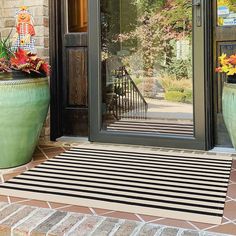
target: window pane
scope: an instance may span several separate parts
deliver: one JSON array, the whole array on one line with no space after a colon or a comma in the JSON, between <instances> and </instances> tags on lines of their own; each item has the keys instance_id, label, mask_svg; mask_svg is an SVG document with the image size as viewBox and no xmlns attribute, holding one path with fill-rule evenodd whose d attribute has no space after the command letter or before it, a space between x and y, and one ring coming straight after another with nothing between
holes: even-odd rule
<instances>
[{"instance_id":1,"label":"window pane","mask_svg":"<svg viewBox=\"0 0 236 236\"><path fill-rule=\"evenodd\" d=\"M68 0L68 31L71 32L87 32L87 10L88 12L87 5L87 0Z\"/></svg>"},{"instance_id":2,"label":"window pane","mask_svg":"<svg viewBox=\"0 0 236 236\"><path fill-rule=\"evenodd\" d=\"M141 1L136 0L132 1L122 0L101 0L101 12L102 86L102 99L103 129L108 131L145 133L158 135L162 134L192 136L193 132L192 65L192 13L191 0L183 1L170 0L158 1L145 0Z\"/></svg>"},{"instance_id":3,"label":"window pane","mask_svg":"<svg viewBox=\"0 0 236 236\"><path fill-rule=\"evenodd\" d=\"M217 3L217 8L218 22L218 26L232 26L236 25L236 1L234 0L218 0Z\"/></svg>"}]
</instances>

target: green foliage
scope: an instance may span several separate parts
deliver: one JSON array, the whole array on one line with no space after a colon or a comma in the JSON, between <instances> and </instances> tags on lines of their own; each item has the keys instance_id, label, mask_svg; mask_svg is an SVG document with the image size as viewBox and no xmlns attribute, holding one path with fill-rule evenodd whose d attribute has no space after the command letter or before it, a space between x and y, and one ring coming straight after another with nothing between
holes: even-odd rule
<instances>
[{"instance_id":1,"label":"green foliage","mask_svg":"<svg viewBox=\"0 0 236 236\"><path fill-rule=\"evenodd\" d=\"M180 33L184 31L189 35L191 31L192 25L192 10L191 1L187 0L175 0L171 1L167 1L167 2L164 9L163 8L162 14L165 18L165 21L162 23L165 25L171 26L173 30Z\"/></svg>"},{"instance_id":2,"label":"green foliage","mask_svg":"<svg viewBox=\"0 0 236 236\"><path fill-rule=\"evenodd\" d=\"M192 81L189 79L184 79L178 80L174 75L164 74L159 78L162 87L163 87L165 91L177 91L181 92L188 91L192 89Z\"/></svg>"},{"instance_id":3,"label":"green foliage","mask_svg":"<svg viewBox=\"0 0 236 236\"><path fill-rule=\"evenodd\" d=\"M4 39L0 37L0 58L5 58L3 59L9 60L10 58L13 54L12 50L11 49L10 37L11 31L5 39Z\"/></svg>"},{"instance_id":4,"label":"green foliage","mask_svg":"<svg viewBox=\"0 0 236 236\"><path fill-rule=\"evenodd\" d=\"M193 103L193 95L192 90L187 90L184 92L185 96L185 103Z\"/></svg>"},{"instance_id":5,"label":"green foliage","mask_svg":"<svg viewBox=\"0 0 236 236\"><path fill-rule=\"evenodd\" d=\"M169 91L165 93L165 99L168 101L177 102L188 103L192 103L192 92L190 91L181 92L179 91Z\"/></svg>"},{"instance_id":6,"label":"green foliage","mask_svg":"<svg viewBox=\"0 0 236 236\"><path fill-rule=\"evenodd\" d=\"M169 91L165 93L165 100L175 102L185 102L185 94L179 91Z\"/></svg>"},{"instance_id":7,"label":"green foliage","mask_svg":"<svg viewBox=\"0 0 236 236\"><path fill-rule=\"evenodd\" d=\"M166 91L170 92L168 91L177 91L183 93L184 92L184 88L180 86L178 87L179 86L174 87L176 86L172 86Z\"/></svg>"},{"instance_id":8,"label":"green foliage","mask_svg":"<svg viewBox=\"0 0 236 236\"><path fill-rule=\"evenodd\" d=\"M164 6L164 4L165 0L133 0L133 2L132 3L137 6L138 10L144 12L152 12L159 8Z\"/></svg>"},{"instance_id":9,"label":"green foliage","mask_svg":"<svg viewBox=\"0 0 236 236\"><path fill-rule=\"evenodd\" d=\"M13 52L11 50L11 45L9 40L11 32L10 33L5 39L4 39L0 37L0 73L5 72L9 72L11 71L10 66L9 58L13 55Z\"/></svg>"},{"instance_id":10,"label":"green foliage","mask_svg":"<svg viewBox=\"0 0 236 236\"><path fill-rule=\"evenodd\" d=\"M187 78L189 74L189 63L185 61L171 60L175 56L175 52L174 48L177 41L183 39L191 40L192 34L192 9L190 0L177 0L173 1L165 0L133 0L132 2L137 10L137 18L136 23L131 25L135 27L129 31L121 32L116 42L118 41L129 48L131 53L134 52L140 54L143 60L143 65L142 67L146 76L153 76L155 66L159 66L165 65L166 67L171 66L169 71L173 70L172 74L177 74L177 78ZM129 25L131 23L129 19L125 17L125 21L122 17L122 21Z\"/></svg>"},{"instance_id":11,"label":"green foliage","mask_svg":"<svg viewBox=\"0 0 236 236\"><path fill-rule=\"evenodd\" d=\"M163 74L160 80L160 82L165 91L165 99L169 101L178 102L188 103L192 103L192 84L191 80L187 79L183 79L179 80L175 77L167 74Z\"/></svg>"},{"instance_id":12,"label":"green foliage","mask_svg":"<svg viewBox=\"0 0 236 236\"><path fill-rule=\"evenodd\" d=\"M171 58L171 63L169 63L166 67L166 72L171 75L176 77L179 80L186 78L191 79L192 75L192 63L191 59L187 60L183 60L174 58L172 60Z\"/></svg>"}]
</instances>

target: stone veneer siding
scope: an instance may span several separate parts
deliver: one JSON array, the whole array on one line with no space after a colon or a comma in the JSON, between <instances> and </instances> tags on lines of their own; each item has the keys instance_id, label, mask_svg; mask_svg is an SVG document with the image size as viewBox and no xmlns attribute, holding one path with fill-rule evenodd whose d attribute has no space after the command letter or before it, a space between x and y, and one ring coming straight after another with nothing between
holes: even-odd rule
<instances>
[{"instance_id":1,"label":"stone veneer siding","mask_svg":"<svg viewBox=\"0 0 236 236\"><path fill-rule=\"evenodd\" d=\"M36 33L35 40L35 46L37 50L38 55L43 58L47 60L49 59L49 21L48 0L0 0L0 32L2 37L6 37L13 28L12 35L16 34L15 33L15 17L16 11L20 6L24 5L28 7L34 19L34 24ZM41 140L45 141L49 141L50 129L50 119L49 114L44 125L41 135Z\"/></svg>"}]
</instances>

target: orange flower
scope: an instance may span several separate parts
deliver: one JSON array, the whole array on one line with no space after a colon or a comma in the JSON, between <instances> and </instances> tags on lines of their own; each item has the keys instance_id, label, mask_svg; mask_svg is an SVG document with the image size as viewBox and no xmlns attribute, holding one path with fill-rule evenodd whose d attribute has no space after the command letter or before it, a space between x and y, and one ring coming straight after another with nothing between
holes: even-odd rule
<instances>
[{"instance_id":1,"label":"orange flower","mask_svg":"<svg viewBox=\"0 0 236 236\"><path fill-rule=\"evenodd\" d=\"M235 65L236 65L236 53L235 55L231 55L228 61L229 61L230 64Z\"/></svg>"},{"instance_id":2,"label":"orange flower","mask_svg":"<svg viewBox=\"0 0 236 236\"><path fill-rule=\"evenodd\" d=\"M223 53L220 57L219 55L218 61L219 59L219 64L221 65L214 70L218 73L224 73L228 75L232 75L236 74L236 53L235 55L227 56L227 54Z\"/></svg>"}]
</instances>

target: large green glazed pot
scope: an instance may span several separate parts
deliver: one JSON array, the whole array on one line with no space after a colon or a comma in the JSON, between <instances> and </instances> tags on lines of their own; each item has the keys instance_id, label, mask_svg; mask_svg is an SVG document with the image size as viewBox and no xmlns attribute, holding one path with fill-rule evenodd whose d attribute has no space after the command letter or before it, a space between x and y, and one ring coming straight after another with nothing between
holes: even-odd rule
<instances>
[{"instance_id":1,"label":"large green glazed pot","mask_svg":"<svg viewBox=\"0 0 236 236\"><path fill-rule=\"evenodd\" d=\"M33 153L37 144L40 133L48 111L49 103L49 93L48 78L34 78L10 79L3 80L1 75L0 84L0 168L10 168L25 164L31 161Z\"/></svg>"},{"instance_id":2,"label":"large green glazed pot","mask_svg":"<svg viewBox=\"0 0 236 236\"><path fill-rule=\"evenodd\" d=\"M224 121L228 132L232 143L235 149L236 149L236 84L230 83L225 83L223 89L222 105L223 115Z\"/></svg>"}]
</instances>

